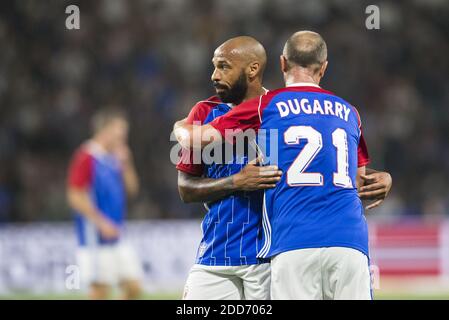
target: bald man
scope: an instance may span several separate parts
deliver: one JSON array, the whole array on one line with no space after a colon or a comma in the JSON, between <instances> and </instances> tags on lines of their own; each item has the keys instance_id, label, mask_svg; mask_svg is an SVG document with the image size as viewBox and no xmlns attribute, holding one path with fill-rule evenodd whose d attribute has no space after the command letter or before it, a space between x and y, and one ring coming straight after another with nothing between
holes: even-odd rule
<instances>
[{"instance_id":1,"label":"bald man","mask_svg":"<svg viewBox=\"0 0 449 320\"><path fill-rule=\"evenodd\" d=\"M271 154L274 150L270 150L272 139L278 148L277 158L267 158L265 165L276 165L285 173L276 187L265 190L263 204L263 225L266 236L264 244L258 252L257 258L271 258L271 294L274 299L371 299L367 227L362 205L356 189L368 184L379 193L380 189L366 176L366 166L369 162L366 145L361 132L361 124L357 110L346 101L318 86L327 66L327 47L320 34L308 31L293 34L287 42L281 57L281 68L287 87L265 93L260 97L246 101L224 115L202 126L192 125L180 120L175 125L175 133L181 145L190 149L194 142L204 148L211 143L222 142L222 135L228 141L233 141L233 136L225 136L231 130L276 130L277 136L266 135L265 154ZM385 184L385 196L391 186L391 176Z\"/></svg>"},{"instance_id":2,"label":"bald man","mask_svg":"<svg viewBox=\"0 0 449 320\"><path fill-rule=\"evenodd\" d=\"M276 166L257 167L255 161L249 162L247 149L241 154L232 154L231 162L222 160L206 163L194 163L193 153L184 150L180 161L177 166L178 172L178 185L181 198L185 202L204 202L207 210L202 225L203 236L197 253L196 262L190 271L184 290L183 299L213 299L217 300L230 299L236 300L249 299L267 300L270 296L270 266L267 259L258 259L256 255L264 242L261 219L263 189L274 187L281 175ZM237 37L227 41L216 49L212 60L214 69L211 79L216 90L217 95L199 102L192 108L187 120L190 123L206 124L218 117L227 113L237 104L265 93L261 83L266 63L266 54L262 45L256 40L250 37Z\"/></svg>"},{"instance_id":3,"label":"bald man","mask_svg":"<svg viewBox=\"0 0 449 320\"><path fill-rule=\"evenodd\" d=\"M179 171L178 184L181 197L185 202L208 202L208 212L202 224L203 236L195 264L190 273L185 287L184 298L189 299L265 299L269 297L269 270L265 260L258 259L255 254L262 249L265 234L262 230L262 204L261 189L272 188L279 179L279 172L276 166L257 166L253 163L245 165L248 160L243 157L244 162L237 163L236 157L230 165L216 164L209 165L193 164L192 154L184 150L182 158L177 167ZM212 78L217 95L196 104L188 116L188 123L195 121L200 124L206 124L218 117L229 112L235 105L266 93L262 86L263 71L266 63L266 55L263 46L256 40L250 37L237 37L227 41L217 48L212 61L215 67ZM366 183L375 187L371 190L366 190L364 197L377 201L370 206L377 206L386 195L391 185L391 178L388 173L371 171ZM245 240L236 245L228 239ZM240 249L233 252L232 248Z\"/></svg>"}]
</instances>

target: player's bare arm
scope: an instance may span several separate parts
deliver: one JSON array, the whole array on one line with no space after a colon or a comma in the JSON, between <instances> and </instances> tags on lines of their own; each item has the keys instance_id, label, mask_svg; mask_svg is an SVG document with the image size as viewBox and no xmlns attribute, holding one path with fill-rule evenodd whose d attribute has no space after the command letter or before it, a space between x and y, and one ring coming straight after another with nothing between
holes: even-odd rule
<instances>
[{"instance_id":1,"label":"player's bare arm","mask_svg":"<svg viewBox=\"0 0 449 320\"><path fill-rule=\"evenodd\" d=\"M358 188L359 192L359 195L362 200L370 200L375 201L365 208L367 209L371 209L376 207L380 205L384 200L387 196L392 186L392 179L391 175L387 172L381 172L367 167L365 174L360 176L364 183Z\"/></svg>"},{"instance_id":2,"label":"player's bare arm","mask_svg":"<svg viewBox=\"0 0 449 320\"><path fill-rule=\"evenodd\" d=\"M186 118L175 123L173 128L174 134L177 140L182 147L186 149L203 148L207 145L211 143L222 143L222 137L219 131L212 126L208 124L204 125L196 125L187 123Z\"/></svg>"},{"instance_id":3,"label":"player's bare arm","mask_svg":"<svg viewBox=\"0 0 449 320\"><path fill-rule=\"evenodd\" d=\"M257 166L256 160L252 160L238 173L225 178L215 179L195 176L181 171L178 172L178 188L181 199L186 203L193 202L212 202L223 198L237 191L251 191L271 188L275 187L276 183L281 179L282 173L277 166Z\"/></svg>"},{"instance_id":4,"label":"player's bare arm","mask_svg":"<svg viewBox=\"0 0 449 320\"><path fill-rule=\"evenodd\" d=\"M76 211L83 215L97 227L100 231L103 237L107 239L113 239L119 237L119 229L98 210L93 203L90 198L88 191L84 189L69 187L67 191L67 199L70 206Z\"/></svg>"},{"instance_id":5,"label":"player's bare arm","mask_svg":"<svg viewBox=\"0 0 449 320\"><path fill-rule=\"evenodd\" d=\"M139 191L139 181L137 173L134 164L132 153L128 145L124 144L119 144L116 148L114 152L120 162L122 166L124 183L127 194L131 199L137 196Z\"/></svg>"},{"instance_id":6,"label":"player's bare arm","mask_svg":"<svg viewBox=\"0 0 449 320\"><path fill-rule=\"evenodd\" d=\"M364 181L362 177L363 176L366 174L366 167L364 166L360 166L362 167L358 167L357 171L356 180L356 186L359 191L359 188L364 185Z\"/></svg>"},{"instance_id":7,"label":"player's bare arm","mask_svg":"<svg viewBox=\"0 0 449 320\"><path fill-rule=\"evenodd\" d=\"M357 189L362 200L370 200L375 201L366 207L367 210L372 209L380 205L387 196L392 185L392 179L390 174L386 172L379 172L373 169L363 167L363 172L359 171L357 182ZM181 145L186 148L195 148L195 146L202 148L211 143L221 142L221 136L219 131L210 125L199 126L186 124L187 123L182 120L176 123L174 128L176 137Z\"/></svg>"}]
</instances>

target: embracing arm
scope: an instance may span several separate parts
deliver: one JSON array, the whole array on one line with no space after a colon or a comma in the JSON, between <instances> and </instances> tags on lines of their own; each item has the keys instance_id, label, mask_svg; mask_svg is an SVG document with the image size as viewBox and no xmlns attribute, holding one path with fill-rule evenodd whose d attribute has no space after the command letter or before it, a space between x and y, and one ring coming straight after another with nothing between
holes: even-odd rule
<instances>
[{"instance_id":1,"label":"embracing arm","mask_svg":"<svg viewBox=\"0 0 449 320\"><path fill-rule=\"evenodd\" d=\"M357 186L359 193L360 198L363 200L370 200L375 202L368 205L365 209L371 209L376 207L380 205L386 197L391 188L392 184L392 180L391 175L387 172L380 172L370 168L365 168L365 173L358 175L358 182ZM369 158L366 143L364 139L362 133L360 140L358 150L358 157L359 165L366 166L369 162Z\"/></svg>"},{"instance_id":2,"label":"embracing arm","mask_svg":"<svg viewBox=\"0 0 449 320\"><path fill-rule=\"evenodd\" d=\"M362 177L366 174L366 167L364 166L360 166L362 167L358 167L357 171L356 182L356 186L358 190L362 185L363 187L364 182Z\"/></svg>"},{"instance_id":3,"label":"embracing arm","mask_svg":"<svg viewBox=\"0 0 449 320\"><path fill-rule=\"evenodd\" d=\"M366 174L361 175L362 183L358 187L359 191L359 195L362 200L373 200L373 203L366 207L366 209L371 209L376 207L380 205L384 200L387 196L392 186L392 179L391 175L387 172L376 171L376 170L370 168L366 168Z\"/></svg>"},{"instance_id":4,"label":"embracing arm","mask_svg":"<svg viewBox=\"0 0 449 320\"><path fill-rule=\"evenodd\" d=\"M259 97L245 102L235 107L229 112L215 119L211 122L202 126L190 124L187 118L175 123L174 128L174 133L181 146L187 149L197 149L202 148L211 143L219 143L223 142L223 138L232 138L236 135L249 129L252 129L256 131L260 128L259 105Z\"/></svg>"},{"instance_id":5,"label":"embracing arm","mask_svg":"<svg viewBox=\"0 0 449 320\"><path fill-rule=\"evenodd\" d=\"M178 170L178 188L180 196L183 202L187 203L196 202L211 202L223 198L237 190L233 182L233 176L217 179L198 177Z\"/></svg>"},{"instance_id":6,"label":"embracing arm","mask_svg":"<svg viewBox=\"0 0 449 320\"><path fill-rule=\"evenodd\" d=\"M182 120L178 121L174 124L173 131L177 140L182 147L186 149L199 148L203 148L207 145L214 142L222 142L221 135L219 131L212 126L208 124L204 125L196 125L187 123L187 118Z\"/></svg>"},{"instance_id":7,"label":"embracing arm","mask_svg":"<svg viewBox=\"0 0 449 320\"><path fill-rule=\"evenodd\" d=\"M193 202L212 202L225 197L237 191L252 191L262 189L273 188L277 182L281 179L282 172L278 170L277 166L257 166L257 160L253 160L244 167L240 172L230 176L218 179L207 178L195 176L181 171L178 172L178 188L181 199L186 203Z\"/></svg>"}]
</instances>

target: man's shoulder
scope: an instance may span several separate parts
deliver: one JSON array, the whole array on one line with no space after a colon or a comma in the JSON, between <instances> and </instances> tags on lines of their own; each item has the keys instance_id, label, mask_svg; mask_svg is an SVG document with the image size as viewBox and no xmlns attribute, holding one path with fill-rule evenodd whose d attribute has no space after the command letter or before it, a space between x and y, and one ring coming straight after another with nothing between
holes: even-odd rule
<instances>
[{"instance_id":1,"label":"man's shoulder","mask_svg":"<svg viewBox=\"0 0 449 320\"><path fill-rule=\"evenodd\" d=\"M300 86L296 87L292 86L293 87L284 87L271 90L267 90L264 94L257 97L251 99L241 104L248 107L250 106L259 108L259 113L263 109L277 96L284 93L289 94L287 93L304 92L313 92L334 95L331 91L326 90L319 87L311 86Z\"/></svg>"},{"instance_id":2,"label":"man's shoulder","mask_svg":"<svg viewBox=\"0 0 449 320\"><path fill-rule=\"evenodd\" d=\"M208 110L209 111L214 108L218 107L219 105L224 104L220 99L218 96L212 96L208 98L201 100L196 103L192 109L204 110Z\"/></svg>"},{"instance_id":3,"label":"man's shoulder","mask_svg":"<svg viewBox=\"0 0 449 320\"><path fill-rule=\"evenodd\" d=\"M223 103L219 97L215 95L214 95L210 97L209 98L198 101L197 104L215 105Z\"/></svg>"},{"instance_id":4,"label":"man's shoulder","mask_svg":"<svg viewBox=\"0 0 449 320\"><path fill-rule=\"evenodd\" d=\"M114 154L109 153L98 144L92 140L87 140L80 145L74 152L72 157L72 161L80 162L97 161L101 161L106 158L115 158Z\"/></svg>"},{"instance_id":5,"label":"man's shoulder","mask_svg":"<svg viewBox=\"0 0 449 320\"><path fill-rule=\"evenodd\" d=\"M89 183L92 175L93 165L93 159L92 155L88 152L85 143L76 149L73 154L70 163L68 167L68 185L78 187L83 187Z\"/></svg>"},{"instance_id":6,"label":"man's shoulder","mask_svg":"<svg viewBox=\"0 0 449 320\"><path fill-rule=\"evenodd\" d=\"M266 95L265 99L269 99L274 97L279 94L284 93L305 92L317 93L321 93L330 95L335 96L335 94L334 93L330 91L317 86L290 86L288 87L284 87L271 90L266 93Z\"/></svg>"},{"instance_id":7,"label":"man's shoulder","mask_svg":"<svg viewBox=\"0 0 449 320\"><path fill-rule=\"evenodd\" d=\"M207 117L212 110L216 108L223 103L217 96L212 96L208 98L203 100L198 101L192 108L189 114L188 119L189 122L198 121L203 122Z\"/></svg>"},{"instance_id":8,"label":"man's shoulder","mask_svg":"<svg viewBox=\"0 0 449 320\"><path fill-rule=\"evenodd\" d=\"M72 155L72 159L75 160L82 161L91 160L93 157L92 153L90 151L88 140L76 148Z\"/></svg>"}]
</instances>

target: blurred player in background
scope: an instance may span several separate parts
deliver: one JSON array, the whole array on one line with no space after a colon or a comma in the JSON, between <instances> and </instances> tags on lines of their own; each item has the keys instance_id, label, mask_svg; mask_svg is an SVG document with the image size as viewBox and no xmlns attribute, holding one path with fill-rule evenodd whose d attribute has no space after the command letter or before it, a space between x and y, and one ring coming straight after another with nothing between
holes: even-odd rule
<instances>
[{"instance_id":1,"label":"blurred player in background","mask_svg":"<svg viewBox=\"0 0 449 320\"><path fill-rule=\"evenodd\" d=\"M81 145L72 158L68 174L67 196L70 207L74 210L76 228L79 244L77 259L82 282L90 287L89 296L93 299L107 299L113 286L120 285L124 299L134 299L139 297L141 291L140 282L142 271L140 263L131 247L121 240L127 205L127 197L135 197L139 190L139 182L134 166L132 156L127 142L129 125L126 116L118 109L110 109L100 110L92 119L93 137Z\"/></svg>"},{"instance_id":2,"label":"blurred player in background","mask_svg":"<svg viewBox=\"0 0 449 320\"><path fill-rule=\"evenodd\" d=\"M273 188L281 173L276 166L259 167L253 162L248 164L248 159L243 158L243 164L237 163L237 157L231 163L206 165L193 163L192 153L184 150L178 167L178 186L182 199L186 202L208 202L208 211L202 223L203 237L198 252L196 263L191 270L185 288L184 299L268 299L270 295L270 270L266 260L257 259L257 254L262 248L262 199L261 192L255 190ZM231 111L235 105L268 92L261 85L266 62L266 55L263 46L256 40L250 37L237 37L227 41L216 50L213 59L214 69L212 80L218 95L199 102L191 110L186 123L206 124ZM371 207L377 206L386 196L391 186L391 178L388 173L371 170L369 176L365 177L367 182L366 199L375 200Z\"/></svg>"}]
</instances>

